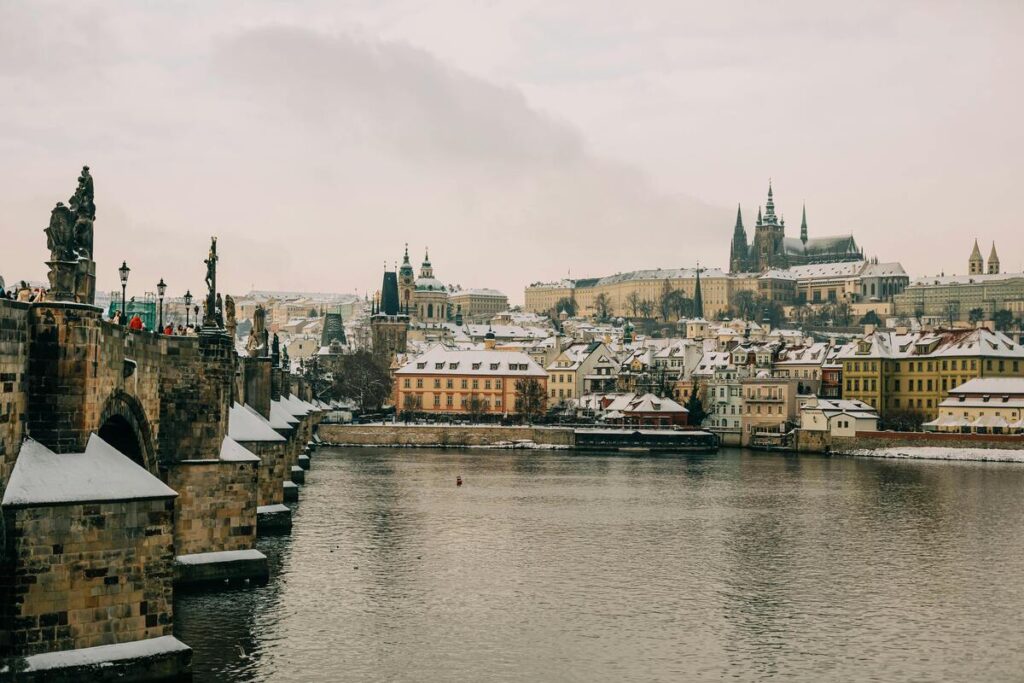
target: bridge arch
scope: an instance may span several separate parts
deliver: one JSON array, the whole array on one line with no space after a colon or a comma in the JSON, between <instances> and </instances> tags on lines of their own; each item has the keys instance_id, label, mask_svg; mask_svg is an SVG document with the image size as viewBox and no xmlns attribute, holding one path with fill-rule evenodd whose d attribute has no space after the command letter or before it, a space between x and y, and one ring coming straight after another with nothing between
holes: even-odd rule
<instances>
[{"instance_id":1,"label":"bridge arch","mask_svg":"<svg viewBox=\"0 0 1024 683\"><path fill-rule=\"evenodd\" d=\"M158 475L152 431L141 403L134 397L122 391L117 391L108 398L100 417L97 433L99 437L154 475Z\"/></svg>"}]
</instances>

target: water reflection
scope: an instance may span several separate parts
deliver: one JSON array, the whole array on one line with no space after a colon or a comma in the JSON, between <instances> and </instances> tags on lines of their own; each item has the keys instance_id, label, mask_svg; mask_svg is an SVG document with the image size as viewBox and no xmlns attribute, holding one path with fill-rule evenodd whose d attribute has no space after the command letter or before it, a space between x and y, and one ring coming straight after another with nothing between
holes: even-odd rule
<instances>
[{"instance_id":1,"label":"water reflection","mask_svg":"<svg viewBox=\"0 0 1024 683\"><path fill-rule=\"evenodd\" d=\"M1018 640L1024 626L1024 512L1019 503L1024 467L996 463L898 462L840 458L792 457L727 450L716 456L647 457L567 453L345 449L318 453L295 513L292 535L259 540L272 565L272 581L264 587L180 594L176 600L176 634L195 649L197 680L652 680L740 679L853 680L1017 680L1024 663Z\"/></svg>"}]
</instances>

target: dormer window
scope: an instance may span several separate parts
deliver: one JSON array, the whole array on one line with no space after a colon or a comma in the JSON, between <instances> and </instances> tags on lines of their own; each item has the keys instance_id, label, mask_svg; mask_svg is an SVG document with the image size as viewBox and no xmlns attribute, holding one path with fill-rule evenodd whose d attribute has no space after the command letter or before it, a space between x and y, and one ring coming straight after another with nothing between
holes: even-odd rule
<instances>
[{"instance_id":1,"label":"dormer window","mask_svg":"<svg viewBox=\"0 0 1024 683\"><path fill-rule=\"evenodd\" d=\"M493 370L498 370L500 365L499 363L491 363L490 366L490 370L495 371Z\"/></svg>"},{"instance_id":2,"label":"dormer window","mask_svg":"<svg viewBox=\"0 0 1024 683\"><path fill-rule=\"evenodd\" d=\"M425 369L426 365L426 362L418 362L417 365L417 369Z\"/></svg>"},{"instance_id":3,"label":"dormer window","mask_svg":"<svg viewBox=\"0 0 1024 683\"><path fill-rule=\"evenodd\" d=\"M483 363L478 362L472 364L472 369L475 370L479 370L482 364Z\"/></svg>"},{"instance_id":4,"label":"dormer window","mask_svg":"<svg viewBox=\"0 0 1024 683\"><path fill-rule=\"evenodd\" d=\"M438 370L442 370L444 367L444 363L442 362L437 362L439 363L435 363L435 369Z\"/></svg>"}]
</instances>

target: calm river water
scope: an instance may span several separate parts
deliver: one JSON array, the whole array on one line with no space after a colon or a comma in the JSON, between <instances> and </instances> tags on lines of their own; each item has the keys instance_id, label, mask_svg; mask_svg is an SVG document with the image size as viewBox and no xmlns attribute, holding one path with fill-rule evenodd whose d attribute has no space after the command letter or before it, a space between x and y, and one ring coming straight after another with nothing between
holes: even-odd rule
<instances>
[{"instance_id":1,"label":"calm river water","mask_svg":"<svg viewBox=\"0 0 1024 683\"><path fill-rule=\"evenodd\" d=\"M289 536L261 539L259 547L272 559L272 580L266 587L181 594L176 599L176 635L194 648L196 681L583 681L668 680L1020 681L1024 673L1024 465L783 456L726 449L714 456L605 456L559 452L332 449L316 453Z\"/></svg>"}]
</instances>

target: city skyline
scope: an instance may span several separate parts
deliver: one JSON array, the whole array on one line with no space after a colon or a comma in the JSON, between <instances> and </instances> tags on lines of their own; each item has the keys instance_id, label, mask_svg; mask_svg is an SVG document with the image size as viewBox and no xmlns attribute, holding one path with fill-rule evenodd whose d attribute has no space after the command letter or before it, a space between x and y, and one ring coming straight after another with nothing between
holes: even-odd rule
<instances>
[{"instance_id":1,"label":"city skyline","mask_svg":"<svg viewBox=\"0 0 1024 683\"><path fill-rule=\"evenodd\" d=\"M1021 271L1013 239L1016 212L1012 199L1024 143L1009 119L1018 103L1011 79L1022 64L1022 50L1012 43L1023 12L1009 3L931 12L926 4L827 9L801 4L734 11L650 5L643 16L624 17L615 9L549 8L541 4L499 3L480 9L440 3L428 14L407 3L357 6L344 11L312 2L299 11L267 4L243 10L196 7L176 14L134 7L8 5L0 9L5 91L16 95L0 114L5 160L0 181L11 197L0 220L6 240L0 270L6 278L44 279L44 254L37 243L48 213L83 163L91 165L97 182L98 288L117 289L116 267L127 259L140 289L164 277L173 296L201 281L205 246L211 233L220 238L224 288L365 292L379 282L380 262L400 260L402 244L431 249L440 280L469 287L495 287L520 303L524 284L539 280L704 263L725 269L737 202L751 223L772 177L778 206L794 235L804 203L814 234L856 234L867 255L902 262L912 276L964 272L963 253L977 237L985 253L995 240L1007 271ZM921 232L949 249L920 249ZM457 15L459 32L445 31ZM158 30L169 40L148 40Z\"/></svg>"}]
</instances>

